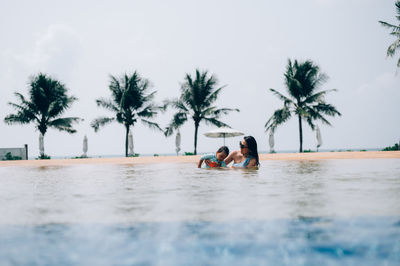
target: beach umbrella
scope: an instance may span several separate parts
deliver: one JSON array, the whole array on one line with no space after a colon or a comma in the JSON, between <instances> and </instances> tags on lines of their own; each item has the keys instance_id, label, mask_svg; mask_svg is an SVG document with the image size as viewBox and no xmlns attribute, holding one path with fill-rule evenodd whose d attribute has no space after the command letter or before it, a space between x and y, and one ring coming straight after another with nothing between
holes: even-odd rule
<instances>
[{"instance_id":1,"label":"beach umbrella","mask_svg":"<svg viewBox=\"0 0 400 266\"><path fill-rule=\"evenodd\" d=\"M43 136L40 132L39 139L39 146L40 156L43 157L44 157L44 141Z\"/></svg>"},{"instance_id":2,"label":"beach umbrella","mask_svg":"<svg viewBox=\"0 0 400 266\"><path fill-rule=\"evenodd\" d=\"M178 131L176 135L175 143L176 145L176 149L177 157L179 152L181 149L180 147L181 143L181 135L179 131Z\"/></svg>"},{"instance_id":3,"label":"beach umbrella","mask_svg":"<svg viewBox=\"0 0 400 266\"><path fill-rule=\"evenodd\" d=\"M269 138L270 153L274 153L274 135L272 131L270 131Z\"/></svg>"},{"instance_id":4,"label":"beach umbrella","mask_svg":"<svg viewBox=\"0 0 400 266\"><path fill-rule=\"evenodd\" d=\"M322 139L320 130L317 124L316 127L316 131L315 129L316 133L317 146L317 150L318 152L318 148L322 145Z\"/></svg>"},{"instance_id":5,"label":"beach umbrella","mask_svg":"<svg viewBox=\"0 0 400 266\"><path fill-rule=\"evenodd\" d=\"M129 155L134 155L134 150L133 137L131 133L132 132L129 132L128 139L128 145L129 151Z\"/></svg>"},{"instance_id":6,"label":"beach umbrella","mask_svg":"<svg viewBox=\"0 0 400 266\"><path fill-rule=\"evenodd\" d=\"M224 146L225 144L225 138L230 137L241 136L245 134L235 129L225 127L221 127L221 128L216 129L205 133L203 134L207 137L216 138L223 138L224 140Z\"/></svg>"},{"instance_id":7,"label":"beach umbrella","mask_svg":"<svg viewBox=\"0 0 400 266\"><path fill-rule=\"evenodd\" d=\"M82 157L87 157L88 145L88 140L86 135L85 134L83 141L83 153Z\"/></svg>"}]
</instances>

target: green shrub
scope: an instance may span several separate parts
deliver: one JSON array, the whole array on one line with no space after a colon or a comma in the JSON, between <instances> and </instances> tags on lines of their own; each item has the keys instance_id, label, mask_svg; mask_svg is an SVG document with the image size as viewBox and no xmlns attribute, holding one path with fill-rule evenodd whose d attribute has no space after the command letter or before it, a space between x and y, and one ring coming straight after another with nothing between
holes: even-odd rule
<instances>
[{"instance_id":1,"label":"green shrub","mask_svg":"<svg viewBox=\"0 0 400 266\"><path fill-rule=\"evenodd\" d=\"M41 155L36 158L36 160L49 159L51 159L51 156L44 154L45 155Z\"/></svg>"},{"instance_id":2,"label":"green shrub","mask_svg":"<svg viewBox=\"0 0 400 266\"><path fill-rule=\"evenodd\" d=\"M85 156L81 155L83 156L78 156L70 158L72 159L82 159L89 158L91 157Z\"/></svg>"},{"instance_id":3,"label":"green shrub","mask_svg":"<svg viewBox=\"0 0 400 266\"><path fill-rule=\"evenodd\" d=\"M310 153L315 152L309 149L308 150L304 150L303 153Z\"/></svg>"},{"instance_id":4,"label":"green shrub","mask_svg":"<svg viewBox=\"0 0 400 266\"><path fill-rule=\"evenodd\" d=\"M396 143L392 146L386 147L381 151L395 151L399 150L399 145L400 144Z\"/></svg>"},{"instance_id":5,"label":"green shrub","mask_svg":"<svg viewBox=\"0 0 400 266\"><path fill-rule=\"evenodd\" d=\"M18 156L14 156L10 153L12 152L8 152L2 160L22 160L22 157Z\"/></svg>"},{"instance_id":6,"label":"green shrub","mask_svg":"<svg viewBox=\"0 0 400 266\"><path fill-rule=\"evenodd\" d=\"M185 156L190 156L195 154L191 152L185 152Z\"/></svg>"}]
</instances>

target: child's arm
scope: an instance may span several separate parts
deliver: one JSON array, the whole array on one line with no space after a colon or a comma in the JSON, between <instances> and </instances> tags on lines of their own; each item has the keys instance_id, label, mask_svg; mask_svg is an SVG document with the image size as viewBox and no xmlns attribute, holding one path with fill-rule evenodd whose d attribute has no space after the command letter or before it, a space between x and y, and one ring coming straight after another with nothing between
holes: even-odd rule
<instances>
[{"instance_id":1,"label":"child's arm","mask_svg":"<svg viewBox=\"0 0 400 266\"><path fill-rule=\"evenodd\" d=\"M206 155L202 155L198 164L198 168L201 168L201 166L204 160L205 164L207 164L208 165L210 157L212 157L212 155L210 154L204 154Z\"/></svg>"},{"instance_id":2,"label":"child's arm","mask_svg":"<svg viewBox=\"0 0 400 266\"><path fill-rule=\"evenodd\" d=\"M200 159L198 163L198 168L201 168L201 166L204 160L202 159Z\"/></svg>"}]
</instances>

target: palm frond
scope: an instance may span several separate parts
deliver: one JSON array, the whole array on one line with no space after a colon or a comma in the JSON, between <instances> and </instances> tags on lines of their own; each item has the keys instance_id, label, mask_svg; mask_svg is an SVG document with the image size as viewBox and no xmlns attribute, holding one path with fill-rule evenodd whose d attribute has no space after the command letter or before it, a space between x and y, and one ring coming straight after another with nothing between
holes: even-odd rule
<instances>
[{"instance_id":1,"label":"palm frond","mask_svg":"<svg viewBox=\"0 0 400 266\"><path fill-rule=\"evenodd\" d=\"M223 86L223 87L221 87L216 90L207 96L206 95L206 99L204 101L205 105L208 106L215 102L217 99L221 91L221 90L225 87L227 86Z\"/></svg>"},{"instance_id":2,"label":"palm frond","mask_svg":"<svg viewBox=\"0 0 400 266\"><path fill-rule=\"evenodd\" d=\"M142 102L150 102L154 99L155 95L157 92L158 91L154 91L148 94L149 95L144 96L142 100L144 101Z\"/></svg>"},{"instance_id":3,"label":"palm frond","mask_svg":"<svg viewBox=\"0 0 400 266\"><path fill-rule=\"evenodd\" d=\"M48 107L48 117L50 118L54 118L61 115L70 107L73 102L77 100L77 98L72 96L70 97L61 97L58 99L54 101L50 102L50 103Z\"/></svg>"},{"instance_id":4,"label":"palm frond","mask_svg":"<svg viewBox=\"0 0 400 266\"><path fill-rule=\"evenodd\" d=\"M214 125L218 127L230 127L229 125L215 118L204 118L205 123L209 125Z\"/></svg>"},{"instance_id":5,"label":"palm frond","mask_svg":"<svg viewBox=\"0 0 400 266\"><path fill-rule=\"evenodd\" d=\"M83 120L77 117L67 117L65 118L59 118L48 122L48 127L52 127L57 129L61 131L65 131L69 133L76 133L76 130L72 128L72 124L77 123L80 121L82 121Z\"/></svg>"},{"instance_id":6,"label":"palm frond","mask_svg":"<svg viewBox=\"0 0 400 266\"><path fill-rule=\"evenodd\" d=\"M209 76L207 71L202 72L196 69L195 77L194 81L190 74L186 74L185 78L185 82L181 86L181 95L180 100L188 106L192 110L196 113L201 113L203 109L209 107L217 98L221 88L216 90L215 87L217 80L214 75Z\"/></svg>"},{"instance_id":7,"label":"palm frond","mask_svg":"<svg viewBox=\"0 0 400 266\"><path fill-rule=\"evenodd\" d=\"M236 108L221 108L219 109L218 109L214 111L214 115L217 117L220 117L221 114L227 115L228 114L231 112L235 111L236 112L240 112L240 110Z\"/></svg>"},{"instance_id":8,"label":"palm frond","mask_svg":"<svg viewBox=\"0 0 400 266\"><path fill-rule=\"evenodd\" d=\"M164 135L167 137L171 136L173 134L174 130L175 129L171 126L167 126L164 131Z\"/></svg>"},{"instance_id":9,"label":"palm frond","mask_svg":"<svg viewBox=\"0 0 400 266\"><path fill-rule=\"evenodd\" d=\"M27 124L31 122L32 120L28 118L28 117L24 115L14 114L9 114L4 118L4 122L9 125L16 124Z\"/></svg>"},{"instance_id":10,"label":"palm frond","mask_svg":"<svg viewBox=\"0 0 400 266\"><path fill-rule=\"evenodd\" d=\"M216 108L215 106L212 106L207 108L203 110L202 111L202 112L197 113L198 117L203 118L209 116L215 116L215 112Z\"/></svg>"},{"instance_id":11,"label":"palm frond","mask_svg":"<svg viewBox=\"0 0 400 266\"><path fill-rule=\"evenodd\" d=\"M320 88L324 83L326 83L329 78L325 73L317 73L314 78L312 78L311 77L309 86L312 88L308 91L310 91L310 95L311 94L316 90ZM309 95L308 93L307 97Z\"/></svg>"},{"instance_id":12,"label":"palm frond","mask_svg":"<svg viewBox=\"0 0 400 266\"><path fill-rule=\"evenodd\" d=\"M270 87L270 91L272 91L277 97L283 101L284 101L285 106L286 105L292 103L293 103L293 101L279 92L271 88Z\"/></svg>"},{"instance_id":13,"label":"palm frond","mask_svg":"<svg viewBox=\"0 0 400 266\"><path fill-rule=\"evenodd\" d=\"M383 27L388 28L392 30L392 32L400 32L400 27L395 25L393 25L389 23L383 21L379 21Z\"/></svg>"},{"instance_id":14,"label":"palm frond","mask_svg":"<svg viewBox=\"0 0 400 266\"><path fill-rule=\"evenodd\" d=\"M142 111L137 112L137 116L140 117L151 118L157 115L157 112L154 110L158 108L158 107L151 105L149 105L147 106L141 110Z\"/></svg>"},{"instance_id":15,"label":"palm frond","mask_svg":"<svg viewBox=\"0 0 400 266\"><path fill-rule=\"evenodd\" d=\"M397 20L399 20L400 22L400 1L398 0L396 2L396 4L395 2L397 17L396 15Z\"/></svg>"},{"instance_id":16,"label":"palm frond","mask_svg":"<svg viewBox=\"0 0 400 266\"><path fill-rule=\"evenodd\" d=\"M311 107L306 107L306 115L302 116L302 118L306 120L312 129L314 129L314 126L312 122L314 120L319 120L323 123L327 125L331 126L330 122L320 113L315 109Z\"/></svg>"},{"instance_id":17,"label":"palm frond","mask_svg":"<svg viewBox=\"0 0 400 266\"><path fill-rule=\"evenodd\" d=\"M198 95L198 90L196 86L197 85L190 85L190 82L189 84L188 81L186 83L182 84L181 91L182 89L181 97L180 95L179 101L183 106L187 106L187 107L195 112L197 112L199 108L196 103Z\"/></svg>"},{"instance_id":18,"label":"palm frond","mask_svg":"<svg viewBox=\"0 0 400 266\"><path fill-rule=\"evenodd\" d=\"M36 115L35 111L29 108L29 106L25 105L27 104L21 105L9 102L8 104L17 110L17 114L13 114L13 117L20 117L19 121L28 121L27 123L34 121L39 121L39 119ZM12 123L10 119L8 123L8 124ZM16 122L19 123L21 122Z\"/></svg>"},{"instance_id":19,"label":"palm frond","mask_svg":"<svg viewBox=\"0 0 400 266\"><path fill-rule=\"evenodd\" d=\"M76 98L72 96L70 97L67 96L67 89L65 85L59 81L51 78L45 74L39 73L39 75L32 77L30 85L30 98L32 103L35 103L38 111L48 117L50 111L49 109L50 105L55 106L56 109L61 111L69 107L72 102L76 100Z\"/></svg>"},{"instance_id":20,"label":"palm frond","mask_svg":"<svg viewBox=\"0 0 400 266\"><path fill-rule=\"evenodd\" d=\"M288 107L286 106L283 107L283 108L276 110L270 118L269 118L264 127L265 127L266 131L271 130L275 130L276 127L282 124L291 118L291 113Z\"/></svg>"},{"instance_id":21,"label":"palm frond","mask_svg":"<svg viewBox=\"0 0 400 266\"><path fill-rule=\"evenodd\" d=\"M315 124L314 126L313 119L310 117L312 116L309 116L305 119L308 125L309 125L312 130L316 129L315 128Z\"/></svg>"},{"instance_id":22,"label":"palm frond","mask_svg":"<svg viewBox=\"0 0 400 266\"><path fill-rule=\"evenodd\" d=\"M96 133L100 128L101 127L105 125L114 121L115 119L116 118L100 117L95 119L94 119L91 124L92 129L93 127Z\"/></svg>"},{"instance_id":23,"label":"palm frond","mask_svg":"<svg viewBox=\"0 0 400 266\"><path fill-rule=\"evenodd\" d=\"M162 128L156 123L148 120L142 119L141 118L141 122L145 125L151 129L158 130L162 132L164 132Z\"/></svg>"},{"instance_id":24,"label":"palm frond","mask_svg":"<svg viewBox=\"0 0 400 266\"><path fill-rule=\"evenodd\" d=\"M31 112L36 114L38 111L37 107L34 102L31 102L25 99L25 97L21 94L17 92L14 93L14 94L20 101L22 106L23 106L27 109L31 110Z\"/></svg>"},{"instance_id":25,"label":"palm frond","mask_svg":"<svg viewBox=\"0 0 400 266\"><path fill-rule=\"evenodd\" d=\"M175 129L176 129L180 128L188 119L187 113L183 112L179 112L175 114L174 114L173 118L171 122L166 128L164 132L165 136L171 136Z\"/></svg>"},{"instance_id":26,"label":"palm frond","mask_svg":"<svg viewBox=\"0 0 400 266\"><path fill-rule=\"evenodd\" d=\"M110 75L110 81L109 88L112 93L112 96L113 102L119 106L120 106L123 92L122 91L120 83L118 78L112 75Z\"/></svg>"},{"instance_id":27,"label":"palm frond","mask_svg":"<svg viewBox=\"0 0 400 266\"><path fill-rule=\"evenodd\" d=\"M118 106L114 105L116 104L107 99L101 98L100 98L96 100L96 102L97 106L102 107L108 110L115 112L119 112L121 110L119 110Z\"/></svg>"},{"instance_id":28,"label":"palm frond","mask_svg":"<svg viewBox=\"0 0 400 266\"><path fill-rule=\"evenodd\" d=\"M387 52L387 56L390 57L394 56L396 52L396 51L400 46L400 38L396 40L388 47Z\"/></svg>"},{"instance_id":29,"label":"palm frond","mask_svg":"<svg viewBox=\"0 0 400 266\"><path fill-rule=\"evenodd\" d=\"M329 89L331 90L326 90L318 92L310 96L309 96L302 101L301 102L302 106L304 104L309 104L317 102L323 102L324 97L327 93L335 91L338 91L335 89Z\"/></svg>"},{"instance_id":30,"label":"palm frond","mask_svg":"<svg viewBox=\"0 0 400 266\"><path fill-rule=\"evenodd\" d=\"M325 103L318 103L318 104L312 107L312 108L316 110L316 112L322 113L330 116L334 116L336 115L341 116L341 113L332 105Z\"/></svg>"},{"instance_id":31,"label":"palm frond","mask_svg":"<svg viewBox=\"0 0 400 266\"><path fill-rule=\"evenodd\" d=\"M185 112L189 113L190 112L188 107L183 103L185 102L183 102L179 100L179 101L174 102L174 104L173 104L175 108L184 112Z\"/></svg>"}]
</instances>

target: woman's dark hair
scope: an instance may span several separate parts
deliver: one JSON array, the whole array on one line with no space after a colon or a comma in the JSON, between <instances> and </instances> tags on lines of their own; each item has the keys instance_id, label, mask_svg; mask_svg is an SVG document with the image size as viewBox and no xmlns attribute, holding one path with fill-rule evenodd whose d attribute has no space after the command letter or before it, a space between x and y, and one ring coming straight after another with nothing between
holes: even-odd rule
<instances>
[{"instance_id":1,"label":"woman's dark hair","mask_svg":"<svg viewBox=\"0 0 400 266\"><path fill-rule=\"evenodd\" d=\"M253 156L256 160L256 165L259 166L259 156L258 154L257 143L253 136L245 136L244 139L246 142L247 146L249 150L249 155Z\"/></svg>"},{"instance_id":2,"label":"woman's dark hair","mask_svg":"<svg viewBox=\"0 0 400 266\"><path fill-rule=\"evenodd\" d=\"M229 148L226 146L221 146L217 151L218 153L223 152L225 152L226 155L229 155Z\"/></svg>"}]
</instances>

